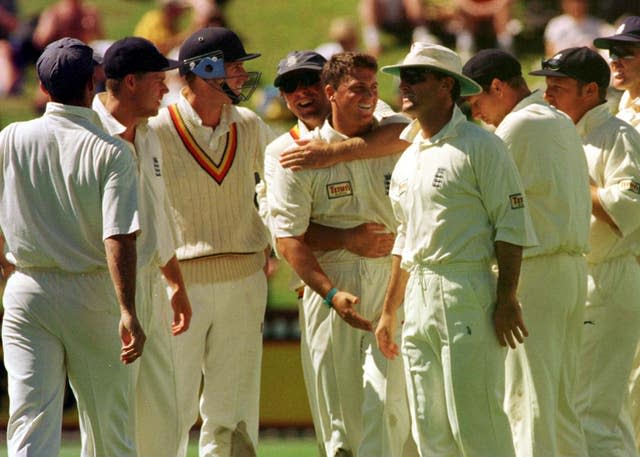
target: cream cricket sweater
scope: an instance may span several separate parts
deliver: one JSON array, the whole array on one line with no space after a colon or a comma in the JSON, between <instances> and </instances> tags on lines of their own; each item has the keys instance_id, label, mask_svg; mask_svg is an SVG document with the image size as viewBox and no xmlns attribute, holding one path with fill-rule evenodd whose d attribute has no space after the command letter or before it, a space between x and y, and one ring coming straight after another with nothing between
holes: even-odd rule
<instances>
[{"instance_id":1,"label":"cream cricket sweater","mask_svg":"<svg viewBox=\"0 0 640 457\"><path fill-rule=\"evenodd\" d=\"M186 281L192 283L222 282L248 276L259 270L264 264L265 260L263 252L268 243L268 233L259 216L254 201L256 176L262 176L264 152L266 145L276 137L269 127L249 109L228 105L224 105L220 124L215 128L203 126L201 119L182 95L176 106L186 127L202 152L201 159L216 178L212 177L192 156L179 135L167 108L163 108L158 115L149 122L160 138L163 151L164 177L175 225L176 252ZM234 122L236 127L235 144L235 156L233 152L234 135L231 126Z\"/></svg>"}]
</instances>

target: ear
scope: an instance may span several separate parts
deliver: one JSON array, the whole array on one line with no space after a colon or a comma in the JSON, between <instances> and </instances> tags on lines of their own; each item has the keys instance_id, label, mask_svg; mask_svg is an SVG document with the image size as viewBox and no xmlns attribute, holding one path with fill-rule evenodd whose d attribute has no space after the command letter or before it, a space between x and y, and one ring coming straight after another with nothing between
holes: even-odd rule
<instances>
[{"instance_id":1,"label":"ear","mask_svg":"<svg viewBox=\"0 0 640 457\"><path fill-rule=\"evenodd\" d=\"M50 95L46 88L45 87L42 83L43 82L38 81L39 83L39 87L42 93L47 96L48 99L51 99Z\"/></svg>"},{"instance_id":2,"label":"ear","mask_svg":"<svg viewBox=\"0 0 640 457\"><path fill-rule=\"evenodd\" d=\"M128 74L123 78L123 82L126 87L132 90L135 88L136 82L136 76L133 74Z\"/></svg>"},{"instance_id":3,"label":"ear","mask_svg":"<svg viewBox=\"0 0 640 457\"><path fill-rule=\"evenodd\" d=\"M455 81L453 77L445 77L440 80L440 84L443 89L449 93L452 89L455 83Z\"/></svg>"},{"instance_id":4,"label":"ear","mask_svg":"<svg viewBox=\"0 0 640 457\"><path fill-rule=\"evenodd\" d=\"M497 78L493 78L493 79L490 85L490 89L494 92L500 95L502 95L504 91L504 82Z\"/></svg>"},{"instance_id":5,"label":"ear","mask_svg":"<svg viewBox=\"0 0 640 457\"><path fill-rule=\"evenodd\" d=\"M335 89L329 84L328 84L324 86L325 93L330 102L333 102L335 97Z\"/></svg>"},{"instance_id":6,"label":"ear","mask_svg":"<svg viewBox=\"0 0 640 457\"><path fill-rule=\"evenodd\" d=\"M599 90L598 86L596 82L591 82L587 84L586 84L583 89L584 90L584 94L588 96L594 96L599 97Z\"/></svg>"}]
</instances>

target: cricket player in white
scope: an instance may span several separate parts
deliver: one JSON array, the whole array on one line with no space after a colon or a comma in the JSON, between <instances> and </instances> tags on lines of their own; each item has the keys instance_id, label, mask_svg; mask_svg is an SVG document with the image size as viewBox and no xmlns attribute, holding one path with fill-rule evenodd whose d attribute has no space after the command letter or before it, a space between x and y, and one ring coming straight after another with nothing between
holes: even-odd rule
<instances>
[{"instance_id":1,"label":"cricket player in white","mask_svg":"<svg viewBox=\"0 0 640 457\"><path fill-rule=\"evenodd\" d=\"M577 409L586 437L590 457L638 457L635 449L630 453L625 450L623 435L618 425L618 419L628 401L627 386L634 356L640 335L640 268L634 254L640 247L640 134L629 124L611 115L605 99L610 80L610 71L607 63L598 53L587 47L563 49L554 57L556 64L550 67L543 62L542 69L531 73L546 77L545 99L552 105L568 114L575 123L583 141L590 174L593 215L591 219L590 240L591 251L587 254L588 270L588 292L584 318L583 340L580 352L577 391Z\"/></svg>"},{"instance_id":2,"label":"cricket player in white","mask_svg":"<svg viewBox=\"0 0 640 457\"><path fill-rule=\"evenodd\" d=\"M505 345L513 347L527 335L516 294L522 246L531 246L536 242L517 171L503 143L495 136L468 122L454 102L459 96L477 94L482 88L461 74L460 56L445 47L415 42L402 64L385 67L381 71L400 76L403 110L416 118L403 133L403 138L414 143L403 154L393 173L390 195L399 224L393 259L393 266L381 318L376 330L377 343L386 357L393 358L401 353L394 341L399 309L404 299L405 320L402 332L402 354L405 359L413 433L421 456L513 457L514 453L508 421L503 410ZM491 270L491 262L497 260L499 274L497 282Z\"/></svg>"},{"instance_id":3,"label":"cricket player in white","mask_svg":"<svg viewBox=\"0 0 640 457\"><path fill-rule=\"evenodd\" d=\"M9 379L10 416L7 431L9 456L58 457L60 447L63 395L67 376L77 401L81 431L82 456L90 457L137 457L133 433L133 368L122 365L133 363L142 353L145 336L136 315L135 302L136 255L135 239L139 231L136 172L133 158L121 140L111 137L103 131L96 113L89 109L93 95L94 62L92 49L77 39L64 38L49 45L35 64L41 86L50 100L42 117L31 121L11 124L0 133L0 225L16 267L7 284L3 296L4 314L2 332L4 359Z\"/></svg>"},{"instance_id":4,"label":"cricket player in white","mask_svg":"<svg viewBox=\"0 0 640 457\"><path fill-rule=\"evenodd\" d=\"M271 219L279 250L306 284L304 296L305 329L313 373L317 378L317 415L327 457L344 456L400 456L409 437L409 418L401 364L386 362L375 346L372 334L361 330L371 330L370 320L376 319L390 265L390 257L368 258L352 253L343 247L330 250L313 249L305 238L310 223L346 230L370 221L383 225L390 233L393 222L391 207L386 195L391 172L398 154L380 158L340 163L326 169L294 171L277 166L267 193ZM322 71L326 93L332 106L331 118L312 133L312 137L328 142L335 142L366 133L375 125L374 110L377 99L376 62L372 57L361 54L345 53L334 56Z\"/></svg>"},{"instance_id":5,"label":"cricket player in white","mask_svg":"<svg viewBox=\"0 0 640 457\"><path fill-rule=\"evenodd\" d=\"M468 98L473 116L497 127L495 132L506 144L522 179L539 245L524 249L518 295L530 336L521 347L509 352L507 359L505 407L511 423L516 453L520 457L583 457L587 453L585 439L575 409L575 386L586 295L586 266L584 255L588 250L589 225L591 210L588 169L579 135L569 117L544 102L541 92L531 92L522 77L520 64L512 55L500 50L481 50L464 65L463 72L483 86L483 92Z\"/></svg>"},{"instance_id":6,"label":"cricket player in white","mask_svg":"<svg viewBox=\"0 0 640 457\"><path fill-rule=\"evenodd\" d=\"M267 185L273 182L274 171L279 161L286 168L298 169L307 168L325 168L339 162L401 152L408 145L397 137L408 120L396 114L383 102L378 100L374 117L382 122L372 131L360 137L350 138L337 142L314 141L311 132L317 127L321 127L332 109L321 81L321 73L326 60L323 56L313 51L292 51L279 62L274 85L278 88L289 109L297 118L296 124L287 132L269 144L265 152L264 180L256 187L261 216L266 226L272 228L266 196ZM338 229L310 223L304 238L318 250L346 249L363 257L381 257L389 255L395 238L394 234L385 230L383 225L371 221L349 229ZM317 378L314 372L306 334L307 321L302 298L304 284L294 272L289 286L298 292L301 352L301 360L306 390L320 453L324 454L324 440L318 416L316 385Z\"/></svg>"},{"instance_id":7,"label":"cricket player in white","mask_svg":"<svg viewBox=\"0 0 640 457\"><path fill-rule=\"evenodd\" d=\"M267 295L267 283L265 273L268 233L254 205L255 178L262 175L265 147L276 137L270 129L253 111L235 104L247 99L257 84L259 73L244 70L244 62L260 55L247 53L237 35L231 30L220 27L208 27L194 32L181 46L179 59L182 63L180 70L187 82L177 103L161 110L148 124L158 134L162 148L165 184L175 222L176 250L195 317L188 331L171 339L180 414L175 419L180 429L179 457L186 455L190 429L197 420L199 411L203 422L200 431L200 452L202 456L229 457L255 456L257 452L262 334Z\"/></svg>"},{"instance_id":8,"label":"cricket player in white","mask_svg":"<svg viewBox=\"0 0 640 457\"><path fill-rule=\"evenodd\" d=\"M607 49L609 53L612 76L612 84L616 89L624 91L620 101L617 117L627 122L640 131L640 16L627 16L614 35L595 39L594 44L595 48ZM621 414L619 426L624 436L628 454L633 456L636 452L640 453L640 344L635 355L629 385L629 392L630 402L626 403Z\"/></svg>"},{"instance_id":9,"label":"cricket player in white","mask_svg":"<svg viewBox=\"0 0 640 457\"><path fill-rule=\"evenodd\" d=\"M99 115L107 132L124 140L136 161L139 186L139 205L142 234L137 241L137 279L136 302L140 319L147 336L145 355L136 365L139 369L136 385L136 445L141 456L174 457L178 454L180 435L176 422L181 406L177 403L174 363L169 339L187 330L190 322L191 309L175 252L171 229L174 224L168 216L169 205L164 186L161 149L158 137L147 125L148 117L156 115L163 96L168 90L164 82L166 71L179 66L179 62L166 59L149 40L138 37L127 37L113 43L105 54L103 63L106 76L107 92L94 96L93 108ZM165 293L160 270L172 291L170 306ZM175 424L171 427L163 428L166 423ZM159 435L160 428L166 431Z\"/></svg>"}]
</instances>

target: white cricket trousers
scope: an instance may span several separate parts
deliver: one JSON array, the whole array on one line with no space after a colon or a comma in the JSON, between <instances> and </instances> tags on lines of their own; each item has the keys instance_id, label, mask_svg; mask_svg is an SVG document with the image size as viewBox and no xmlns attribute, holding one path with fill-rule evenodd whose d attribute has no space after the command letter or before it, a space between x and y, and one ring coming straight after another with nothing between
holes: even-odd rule
<instances>
[{"instance_id":1,"label":"white cricket trousers","mask_svg":"<svg viewBox=\"0 0 640 457\"><path fill-rule=\"evenodd\" d=\"M405 361L413 433L421 457L514 457L514 452L508 420L502 408L504 392L504 363L506 350L499 345L493 325L493 316L496 300L496 279L487 264L450 264L433 266L418 266L411 271L405 294L405 320L402 332L402 350Z\"/></svg>"},{"instance_id":2,"label":"white cricket trousers","mask_svg":"<svg viewBox=\"0 0 640 457\"><path fill-rule=\"evenodd\" d=\"M180 448L182 436L178 421L181 406L177 403L177 390L175 378L176 368L174 364L173 348L171 344L171 324L173 317L173 312L165 290L166 285L157 266L149 265L138 269L137 276L136 302L139 318L147 337L143 356L134 365L137 370L135 423L136 427L136 443L139 457L177 457Z\"/></svg>"},{"instance_id":3,"label":"white cricket trousers","mask_svg":"<svg viewBox=\"0 0 640 457\"><path fill-rule=\"evenodd\" d=\"M622 407L629 401L627 387L637 345L640 338L640 268L634 256L629 255L594 264L588 264L588 291L584 318L583 337L578 368L577 409L585 434L590 457L639 457L636 449L625 449L622 432L617 423L624 410L628 415L628 407Z\"/></svg>"},{"instance_id":4,"label":"white cricket trousers","mask_svg":"<svg viewBox=\"0 0 640 457\"><path fill-rule=\"evenodd\" d=\"M508 353L506 363L506 384L505 409L511 423L517 457L587 457L586 441L576 410L576 388L577 366L580 352L587 283L586 262L584 257L560 253L551 255L533 257L522 261L518 293L518 298L522 306L524 321L529 333L524 343Z\"/></svg>"},{"instance_id":5,"label":"white cricket trousers","mask_svg":"<svg viewBox=\"0 0 640 457\"><path fill-rule=\"evenodd\" d=\"M307 392L317 397L309 402L318 407L316 430L320 431L327 457L344 456L371 457L390 457L401 456L410 436L409 416L403 370L402 359L388 361L378 350L373 333L355 329L342 320L336 312L325 305L322 297L306 287L303 299L305 321L302 333L307 338L306 345L310 353L312 372L316 377L314 387ZM355 262L323 264L322 268L338 289L350 292L360 297L360 303L355 307L365 318L375 321L379 318L390 270L390 259L361 259Z\"/></svg>"},{"instance_id":6,"label":"white cricket trousers","mask_svg":"<svg viewBox=\"0 0 640 457\"><path fill-rule=\"evenodd\" d=\"M261 269L250 276L237 280L204 284L186 283L192 307L193 315L189 331L170 339L174 359L177 402L180 407L178 421L181 433L179 457L186 455L190 429L198 419L198 410L202 418L199 443L199 457L255 457L257 450L259 419L259 401L262 352L262 332L267 296L267 281L264 273Z\"/></svg>"},{"instance_id":7,"label":"white cricket trousers","mask_svg":"<svg viewBox=\"0 0 640 457\"><path fill-rule=\"evenodd\" d=\"M133 369L120 362L120 342L118 329L120 314L109 273L105 271L83 274L71 274L53 270L31 270L17 271L9 278L3 295L4 313L2 336L5 365L8 373L10 406L10 417L7 429L8 451L10 457L57 457L60 449L63 398L66 375L76 398L81 425L82 457L135 457L133 414Z\"/></svg>"}]
</instances>

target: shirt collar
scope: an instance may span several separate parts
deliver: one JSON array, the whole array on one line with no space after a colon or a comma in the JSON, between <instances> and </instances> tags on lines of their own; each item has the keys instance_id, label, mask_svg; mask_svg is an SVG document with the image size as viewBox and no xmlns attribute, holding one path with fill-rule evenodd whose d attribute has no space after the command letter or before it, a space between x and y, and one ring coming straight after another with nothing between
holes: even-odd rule
<instances>
[{"instance_id":1,"label":"shirt collar","mask_svg":"<svg viewBox=\"0 0 640 457\"><path fill-rule=\"evenodd\" d=\"M452 115L448 123L444 125L442 129L430 138L425 138L421 127L417 119L414 120L401 132L400 139L404 140L408 142L413 142L423 144L436 144L445 140L451 137L456 137L458 126L462 123L467 121L466 117L458 107L457 105L454 105Z\"/></svg>"},{"instance_id":2,"label":"shirt collar","mask_svg":"<svg viewBox=\"0 0 640 457\"><path fill-rule=\"evenodd\" d=\"M540 104L549 105L544 99L543 94L540 90L536 90L518 102L510 112L515 112L525 108L526 107L533 104Z\"/></svg>"},{"instance_id":3,"label":"shirt collar","mask_svg":"<svg viewBox=\"0 0 640 457\"><path fill-rule=\"evenodd\" d=\"M92 104L93 109L100 117L104 128L106 132L113 136L122 134L127 128L119 122L107 109L104 103L107 95L106 92L95 94Z\"/></svg>"},{"instance_id":4,"label":"shirt collar","mask_svg":"<svg viewBox=\"0 0 640 457\"><path fill-rule=\"evenodd\" d=\"M337 142L345 140L351 138L343 134L334 129L330 122L329 116L324 122L322 126L318 127L316 130L319 134L322 139L328 142ZM374 117L372 123L374 129L377 125L377 122Z\"/></svg>"},{"instance_id":5,"label":"shirt collar","mask_svg":"<svg viewBox=\"0 0 640 457\"><path fill-rule=\"evenodd\" d=\"M184 120L193 127L201 127L210 128L203 125L201 117L191 105L185 95L186 91L186 87L181 90L179 99L177 103L178 108ZM236 108L232 105L228 104L224 104L222 107L221 115L219 124L213 129L216 133L223 134L229 131L229 125L234 122L241 120Z\"/></svg>"},{"instance_id":6,"label":"shirt collar","mask_svg":"<svg viewBox=\"0 0 640 457\"><path fill-rule=\"evenodd\" d=\"M99 117L96 112L91 109L91 108L74 105L68 105L56 102L47 102L45 111L45 115L54 115L71 117L76 116L81 117L98 126L102 127Z\"/></svg>"},{"instance_id":7,"label":"shirt collar","mask_svg":"<svg viewBox=\"0 0 640 457\"><path fill-rule=\"evenodd\" d=\"M106 108L105 103L107 96L106 91L95 95L93 100L92 107L93 110L98 113L103 126L106 132L113 136L117 135L119 136L126 131L126 127L117 120ZM139 135L143 135L147 132L148 126L148 120L144 119L137 124L135 133L136 133L135 139L137 140Z\"/></svg>"},{"instance_id":8,"label":"shirt collar","mask_svg":"<svg viewBox=\"0 0 640 457\"><path fill-rule=\"evenodd\" d=\"M591 131L611 117L608 105L606 103L602 103L586 112L578 122L576 125L577 130L582 138L586 137Z\"/></svg>"},{"instance_id":9,"label":"shirt collar","mask_svg":"<svg viewBox=\"0 0 640 457\"><path fill-rule=\"evenodd\" d=\"M622 95L619 104L619 111L630 109L637 112L640 111L640 97L636 97L635 99L631 99L628 91L625 91Z\"/></svg>"}]
</instances>

